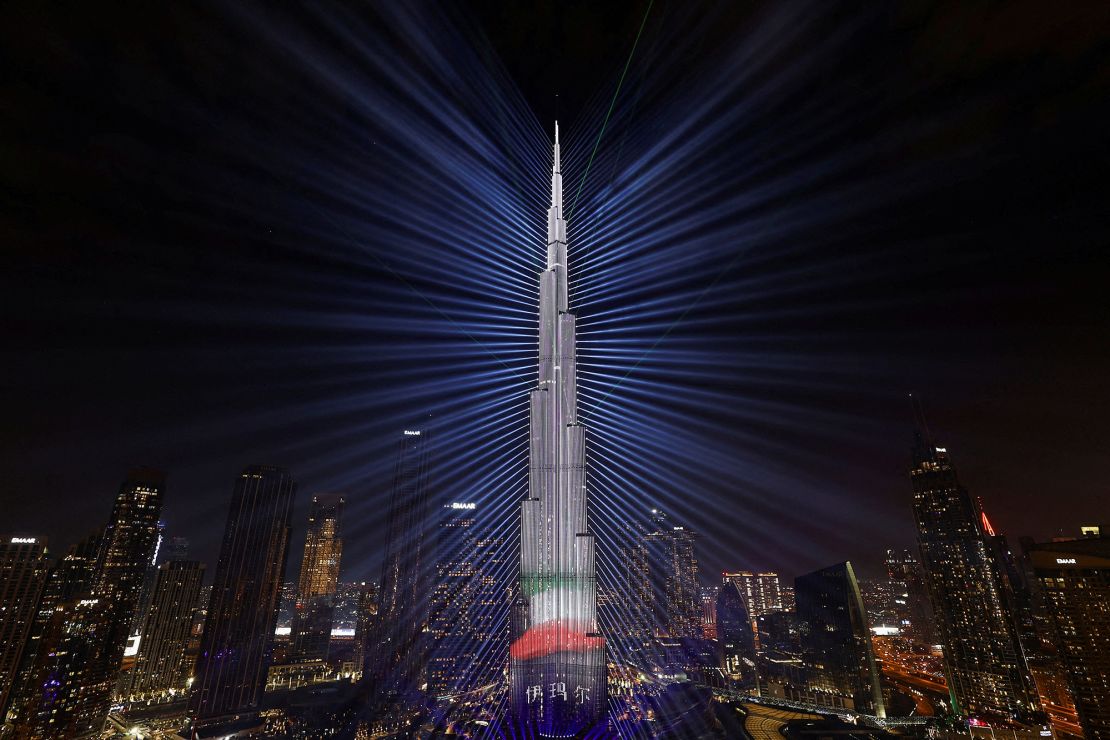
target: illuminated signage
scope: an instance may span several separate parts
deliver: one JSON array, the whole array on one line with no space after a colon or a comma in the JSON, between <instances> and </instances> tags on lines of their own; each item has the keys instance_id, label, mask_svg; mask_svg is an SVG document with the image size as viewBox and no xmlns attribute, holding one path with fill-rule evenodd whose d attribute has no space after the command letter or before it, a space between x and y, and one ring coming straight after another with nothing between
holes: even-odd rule
<instances>
[{"instance_id":1,"label":"illuminated signage","mask_svg":"<svg viewBox=\"0 0 1110 740\"><path fill-rule=\"evenodd\" d=\"M449 508L459 510L472 510L476 509L476 503L468 503L452 502L449 506Z\"/></svg>"},{"instance_id":2,"label":"illuminated signage","mask_svg":"<svg viewBox=\"0 0 1110 740\"><path fill-rule=\"evenodd\" d=\"M417 430L405 430L404 433L405 436L420 436L422 431Z\"/></svg>"},{"instance_id":3,"label":"illuminated signage","mask_svg":"<svg viewBox=\"0 0 1110 740\"><path fill-rule=\"evenodd\" d=\"M1072 565L1076 564L1076 558L1056 558L1056 563L1062 565Z\"/></svg>"},{"instance_id":4,"label":"illuminated signage","mask_svg":"<svg viewBox=\"0 0 1110 740\"><path fill-rule=\"evenodd\" d=\"M36 538L20 537L12 537L10 541L11 544L32 544L36 543Z\"/></svg>"}]
</instances>

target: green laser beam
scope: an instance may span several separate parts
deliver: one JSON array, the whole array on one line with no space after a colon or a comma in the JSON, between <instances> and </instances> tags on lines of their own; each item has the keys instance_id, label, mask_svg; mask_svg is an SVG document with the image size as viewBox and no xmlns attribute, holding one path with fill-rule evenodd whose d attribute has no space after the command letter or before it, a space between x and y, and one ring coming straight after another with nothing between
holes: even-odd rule
<instances>
[{"instance_id":1,"label":"green laser beam","mask_svg":"<svg viewBox=\"0 0 1110 740\"><path fill-rule=\"evenodd\" d=\"M616 101L624 81L653 4L654 0L649 0L648 4L633 45L625 64L620 78L591 154L577 190L575 197L564 218L569 221L583 188L591 166L597 152L608 122L614 109Z\"/></svg>"}]
</instances>

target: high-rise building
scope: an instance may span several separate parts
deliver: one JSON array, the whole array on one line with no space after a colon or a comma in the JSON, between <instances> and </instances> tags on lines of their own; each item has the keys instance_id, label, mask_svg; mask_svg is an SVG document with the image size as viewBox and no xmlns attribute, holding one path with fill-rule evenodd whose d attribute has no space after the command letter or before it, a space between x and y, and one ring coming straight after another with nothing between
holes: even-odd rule
<instances>
[{"instance_id":1,"label":"high-rise building","mask_svg":"<svg viewBox=\"0 0 1110 740\"><path fill-rule=\"evenodd\" d=\"M796 603L795 592L793 586L787 586L783 585L780 590L780 594L782 606L782 610L791 612L795 610Z\"/></svg>"},{"instance_id":2,"label":"high-rise building","mask_svg":"<svg viewBox=\"0 0 1110 740\"><path fill-rule=\"evenodd\" d=\"M784 609L783 592L778 574L773 572L756 573L749 571L724 572L721 579L726 583L735 583L743 596L753 618Z\"/></svg>"},{"instance_id":3,"label":"high-rise building","mask_svg":"<svg viewBox=\"0 0 1110 740\"><path fill-rule=\"evenodd\" d=\"M721 658L721 668L729 678L746 686L754 685L757 680L755 638L752 626L752 618L739 588L735 582L725 582L717 594L715 603L717 639Z\"/></svg>"},{"instance_id":4,"label":"high-rise building","mask_svg":"<svg viewBox=\"0 0 1110 740\"><path fill-rule=\"evenodd\" d=\"M159 520L164 492L165 474L149 469L134 469L120 487L98 551L91 591L55 606L48 637L44 637L31 678L31 692L17 722L20 732L58 736L77 736L98 732L104 724L141 592L146 571L156 552ZM79 566L71 575L83 576Z\"/></svg>"},{"instance_id":5,"label":"high-rise building","mask_svg":"<svg viewBox=\"0 0 1110 740\"><path fill-rule=\"evenodd\" d=\"M104 530L98 530L91 533L84 539L70 547L66 555L59 560L51 571L44 596L44 600L48 599L51 605L72 601L93 592L100 555L103 544Z\"/></svg>"},{"instance_id":6,"label":"high-rise building","mask_svg":"<svg viewBox=\"0 0 1110 740\"><path fill-rule=\"evenodd\" d=\"M602 720L607 706L605 641L598 631L596 608L595 540L588 527L586 479L586 431L577 416L576 316L569 311L566 227L563 210L558 131L556 124L552 178L552 197L548 215L547 260L539 282L538 386L530 394L529 496L521 502L521 546L520 595L528 607L521 611L523 633L516 634L510 648L511 700L513 715L522 733L569 737L593 727Z\"/></svg>"},{"instance_id":7,"label":"high-rise building","mask_svg":"<svg viewBox=\"0 0 1110 740\"><path fill-rule=\"evenodd\" d=\"M198 658L189 711L198 724L218 723L225 716L250 713L259 709L271 660L281 587L284 580L291 528L291 517L296 484L289 471L276 466L257 465L248 467L236 479L217 566Z\"/></svg>"},{"instance_id":8,"label":"high-rise building","mask_svg":"<svg viewBox=\"0 0 1110 740\"><path fill-rule=\"evenodd\" d=\"M795 578L796 613L799 625L801 646L810 690L824 692L851 700L847 708L880 717L886 717L879 675L871 643L870 628L860 591L851 563L844 562Z\"/></svg>"},{"instance_id":9,"label":"high-rise building","mask_svg":"<svg viewBox=\"0 0 1110 740\"><path fill-rule=\"evenodd\" d=\"M609 609L599 601L598 611L608 643L613 649L643 648L654 634L654 618L652 606L652 585L647 542L648 529L640 522L630 521L619 528L616 541L613 545L617 555L613 564L613 603Z\"/></svg>"},{"instance_id":10,"label":"high-rise building","mask_svg":"<svg viewBox=\"0 0 1110 740\"><path fill-rule=\"evenodd\" d=\"M132 698L155 697L170 692L183 692L192 671L185 658L195 612L198 606L205 565L194 561L170 560L158 566L149 610L141 626L142 637L131 678L130 693Z\"/></svg>"},{"instance_id":11,"label":"high-rise building","mask_svg":"<svg viewBox=\"0 0 1110 740\"><path fill-rule=\"evenodd\" d=\"M652 595L654 631L657 637L677 638L700 638L702 634L702 611L696 549L696 534L688 527L669 524L663 511L653 510L653 526L646 538Z\"/></svg>"},{"instance_id":12,"label":"high-rise building","mask_svg":"<svg viewBox=\"0 0 1110 740\"><path fill-rule=\"evenodd\" d=\"M922 567L926 575L938 637L943 647L947 678L954 710L958 713L983 718L1028 718L1040 708L1036 693L1018 638L1016 621L1008 599L1001 570L984 524L983 512L959 482L946 448L926 445L919 434L915 448L911 477L914 495L913 508L917 525Z\"/></svg>"},{"instance_id":13,"label":"high-rise building","mask_svg":"<svg viewBox=\"0 0 1110 740\"><path fill-rule=\"evenodd\" d=\"M299 661L327 661L343 543L341 528L342 512L345 501L342 496L334 495L329 496L315 495L312 500L308 520L305 544L298 584L298 592L292 628L294 658Z\"/></svg>"},{"instance_id":14,"label":"high-rise building","mask_svg":"<svg viewBox=\"0 0 1110 740\"><path fill-rule=\"evenodd\" d=\"M363 671L372 648L371 641L375 632L379 598L377 584L370 582L361 582L359 586L355 609L354 628L354 648L352 656L352 661L357 670Z\"/></svg>"},{"instance_id":15,"label":"high-rise building","mask_svg":"<svg viewBox=\"0 0 1110 740\"><path fill-rule=\"evenodd\" d=\"M401 436L389 507L376 630L372 646L367 648L363 676L374 695L371 704L395 708L413 704L418 700L419 674L424 664L424 643L421 637L427 619L430 591L428 584L429 558L425 541L429 523L427 473L428 461L428 436L425 430L408 429Z\"/></svg>"},{"instance_id":16,"label":"high-rise building","mask_svg":"<svg viewBox=\"0 0 1110 740\"><path fill-rule=\"evenodd\" d=\"M702 632L701 636L706 639L717 639L716 616L717 598L721 587L715 586L702 586L699 591L702 611L701 619L702 623Z\"/></svg>"},{"instance_id":17,"label":"high-rise building","mask_svg":"<svg viewBox=\"0 0 1110 740\"><path fill-rule=\"evenodd\" d=\"M190 544L188 539L182 536L171 536L163 542L158 560L158 564L169 562L189 560L189 554Z\"/></svg>"},{"instance_id":18,"label":"high-rise building","mask_svg":"<svg viewBox=\"0 0 1110 740\"><path fill-rule=\"evenodd\" d=\"M479 521L481 514L477 503L453 502L445 506L437 546L435 575L428 629L433 642L430 653L427 680L429 697L436 698L474 689L496 680L504 658L500 647L503 637L499 630L506 586L502 539L493 537L488 522Z\"/></svg>"},{"instance_id":19,"label":"high-rise building","mask_svg":"<svg viewBox=\"0 0 1110 740\"><path fill-rule=\"evenodd\" d=\"M1030 554L1031 563L1046 604L1059 657L1066 669L1080 724L1087 740L1110 740L1110 538L1084 534L1083 538L1068 542L1053 542L1035 545Z\"/></svg>"},{"instance_id":20,"label":"high-rise building","mask_svg":"<svg viewBox=\"0 0 1110 740\"><path fill-rule=\"evenodd\" d=\"M49 572L37 610L28 643L24 649L18 677L8 699L12 720L21 731L28 731L31 726L29 717L42 697L42 685L49 675L52 651L41 649L45 642L57 644L64 624L59 607L90 594L94 586L103 536L103 530L98 530L70 548ZM47 634L50 629L56 634Z\"/></svg>"},{"instance_id":21,"label":"high-rise building","mask_svg":"<svg viewBox=\"0 0 1110 740\"><path fill-rule=\"evenodd\" d=\"M19 534L11 534L0 537L0 721L4 716L23 663L24 651L30 641L48 572L46 542L44 538Z\"/></svg>"},{"instance_id":22,"label":"high-rise building","mask_svg":"<svg viewBox=\"0 0 1110 740\"><path fill-rule=\"evenodd\" d=\"M164 541L165 524L159 520L157 530L154 555L146 567L135 614L133 618L132 633L138 635L149 611L155 581L157 577L157 566L162 560L162 548Z\"/></svg>"},{"instance_id":23,"label":"high-rise building","mask_svg":"<svg viewBox=\"0 0 1110 740\"><path fill-rule=\"evenodd\" d=\"M907 550L898 550L888 549L885 562L888 578L893 594L893 609L898 620L898 625L903 635L922 645L931 645L936 643L933 620L925 577L918 560Z\"/></svg>"}]
</instances>

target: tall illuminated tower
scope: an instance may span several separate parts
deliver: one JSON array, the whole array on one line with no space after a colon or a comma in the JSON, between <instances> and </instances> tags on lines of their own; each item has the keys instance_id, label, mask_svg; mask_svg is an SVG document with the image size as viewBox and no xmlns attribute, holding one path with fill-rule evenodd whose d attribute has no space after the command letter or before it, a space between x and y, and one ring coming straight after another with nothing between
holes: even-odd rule
<instances>
[{"instance_id":1,"label":"tall illuminated tower","mask_svg":"<svg viewBox=\"0 0 1110 740\"><path fill-rule=\"evenodd\" d=\"M296 484L289 470L271 465L252 465L243 470L235 483L205 622L188 712L198 726L221 724L225 719L250 715L263 708L263 692L270 664L291 530L291 520Z\"/></svg>"},{"instance_id":2,"label":"tall illuminated tower","mask_svg":"<svg viewBox=\"0 0 1110 740\"><path fill-rule=\"evenodd\" d=\"M25 649L29 642L49 569L45 539L18 535L0 536L0 716L6 710L11 691L16 684Z\"/></svg>"},{"instance_id":3,"label":"tall illuminated tower","mask_svg":"<svg viewBox=\"0 0 1110 740\"><path fill-rule=\"evenodd\" d=\"M298 585L298 592L292 632L296 659L300 661L325 661L328 655L343 544L341 527L344 498L338 495L315 495L312 500Z\"/></svg>"},{"instance_id":4,"label":"tall illuminated tower","mask_svg":"<svg viewBox=\"0 0 1110 740\"><path fill-rule=\"evenodd\" d=\"M372 644L365 647L363 679L371 692L375 713L382 709L405 711L422 703L420 674L423 667L425 642L422 636L427 620L429 590L427 581L428 553L425 535L428 524L428 436L426 430L405 429L400 441L387 519L385 546L376 627L371 633Z\"/></svg>"},{"instance_id":5,"label":"tall illuminated tower","mask_svg":"<svg viewBox=\"0 0 1110 740\"><path fill-rule=\"evenodd\" d=\"M921 563L926 575L936 621L937 635L942 642L949 690L955 712L982 719L1019 717L1027 720L1040 706L1019 640L1011 602L994 549L983 511L960 483L946 448L926 444L919 434L916 441L911 477L914 495L913 507L918 529Z\"/></svg>"},{"instance_id":6,"label":"tall illuminated tower","mask_svg":"<svg viewBox=\"0 0 1110 740\"><path fill-rule=\"evenodd\" d=\"M605 641L597 630L596 607L595 542L587 523L586 462L585 428L577 420L575 317L568 309L567 244L563 210L558 131L556 123L551 202L548 214L547 266L540 276L538 385L530 394L529 496L521 504L521 560L520 591L525 604L521 627L510 648L513 718L524 733L548 737L575 737L602 721L606 705Z\"/></svg>"}]
</instances>

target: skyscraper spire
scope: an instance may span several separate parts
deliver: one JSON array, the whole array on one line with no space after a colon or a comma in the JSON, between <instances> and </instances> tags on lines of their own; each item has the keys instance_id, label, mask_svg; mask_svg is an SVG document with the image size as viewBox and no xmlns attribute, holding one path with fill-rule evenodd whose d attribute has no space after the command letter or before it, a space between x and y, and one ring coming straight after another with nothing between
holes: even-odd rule
<instances>
[{"instance_id":1,"label":"skyscraper spire","mask_svg":"<svg viewBox=\"0 0 1110 740\"><path fill-rule=\"evenodd\" d=\"M556 121L552 174L551 195L551 205L549 209L548 226L548 261L547 265L549 269L557 264L566 267L566 227L563 215L562 180L561 176L560 149L558 134L558 125ZM563 305L559 310L566 310L567 306ZM557 244L561 244L562 249L555 248Z\"/></svg>"},{"instance_id":2,"label":"skyscraper spire","mask_svg":"<svg viewBox=\"0 0 1110 740\"><path fill-rule=\"evenodd\" d=\"M598 632L596 612L595 542L587 523L586 467L586 429L577 421L576 349L576 316L568 311L566 226L563 218L559 144L556 124L552 174L552 198L549 210L547 264L539 279L538 385L530 394L529 494L521 503L520 595L524 604L510 650L513 715L525 737L573 737L599 724L606 709L605 641Z\"/></svg>"}]
</instances>

